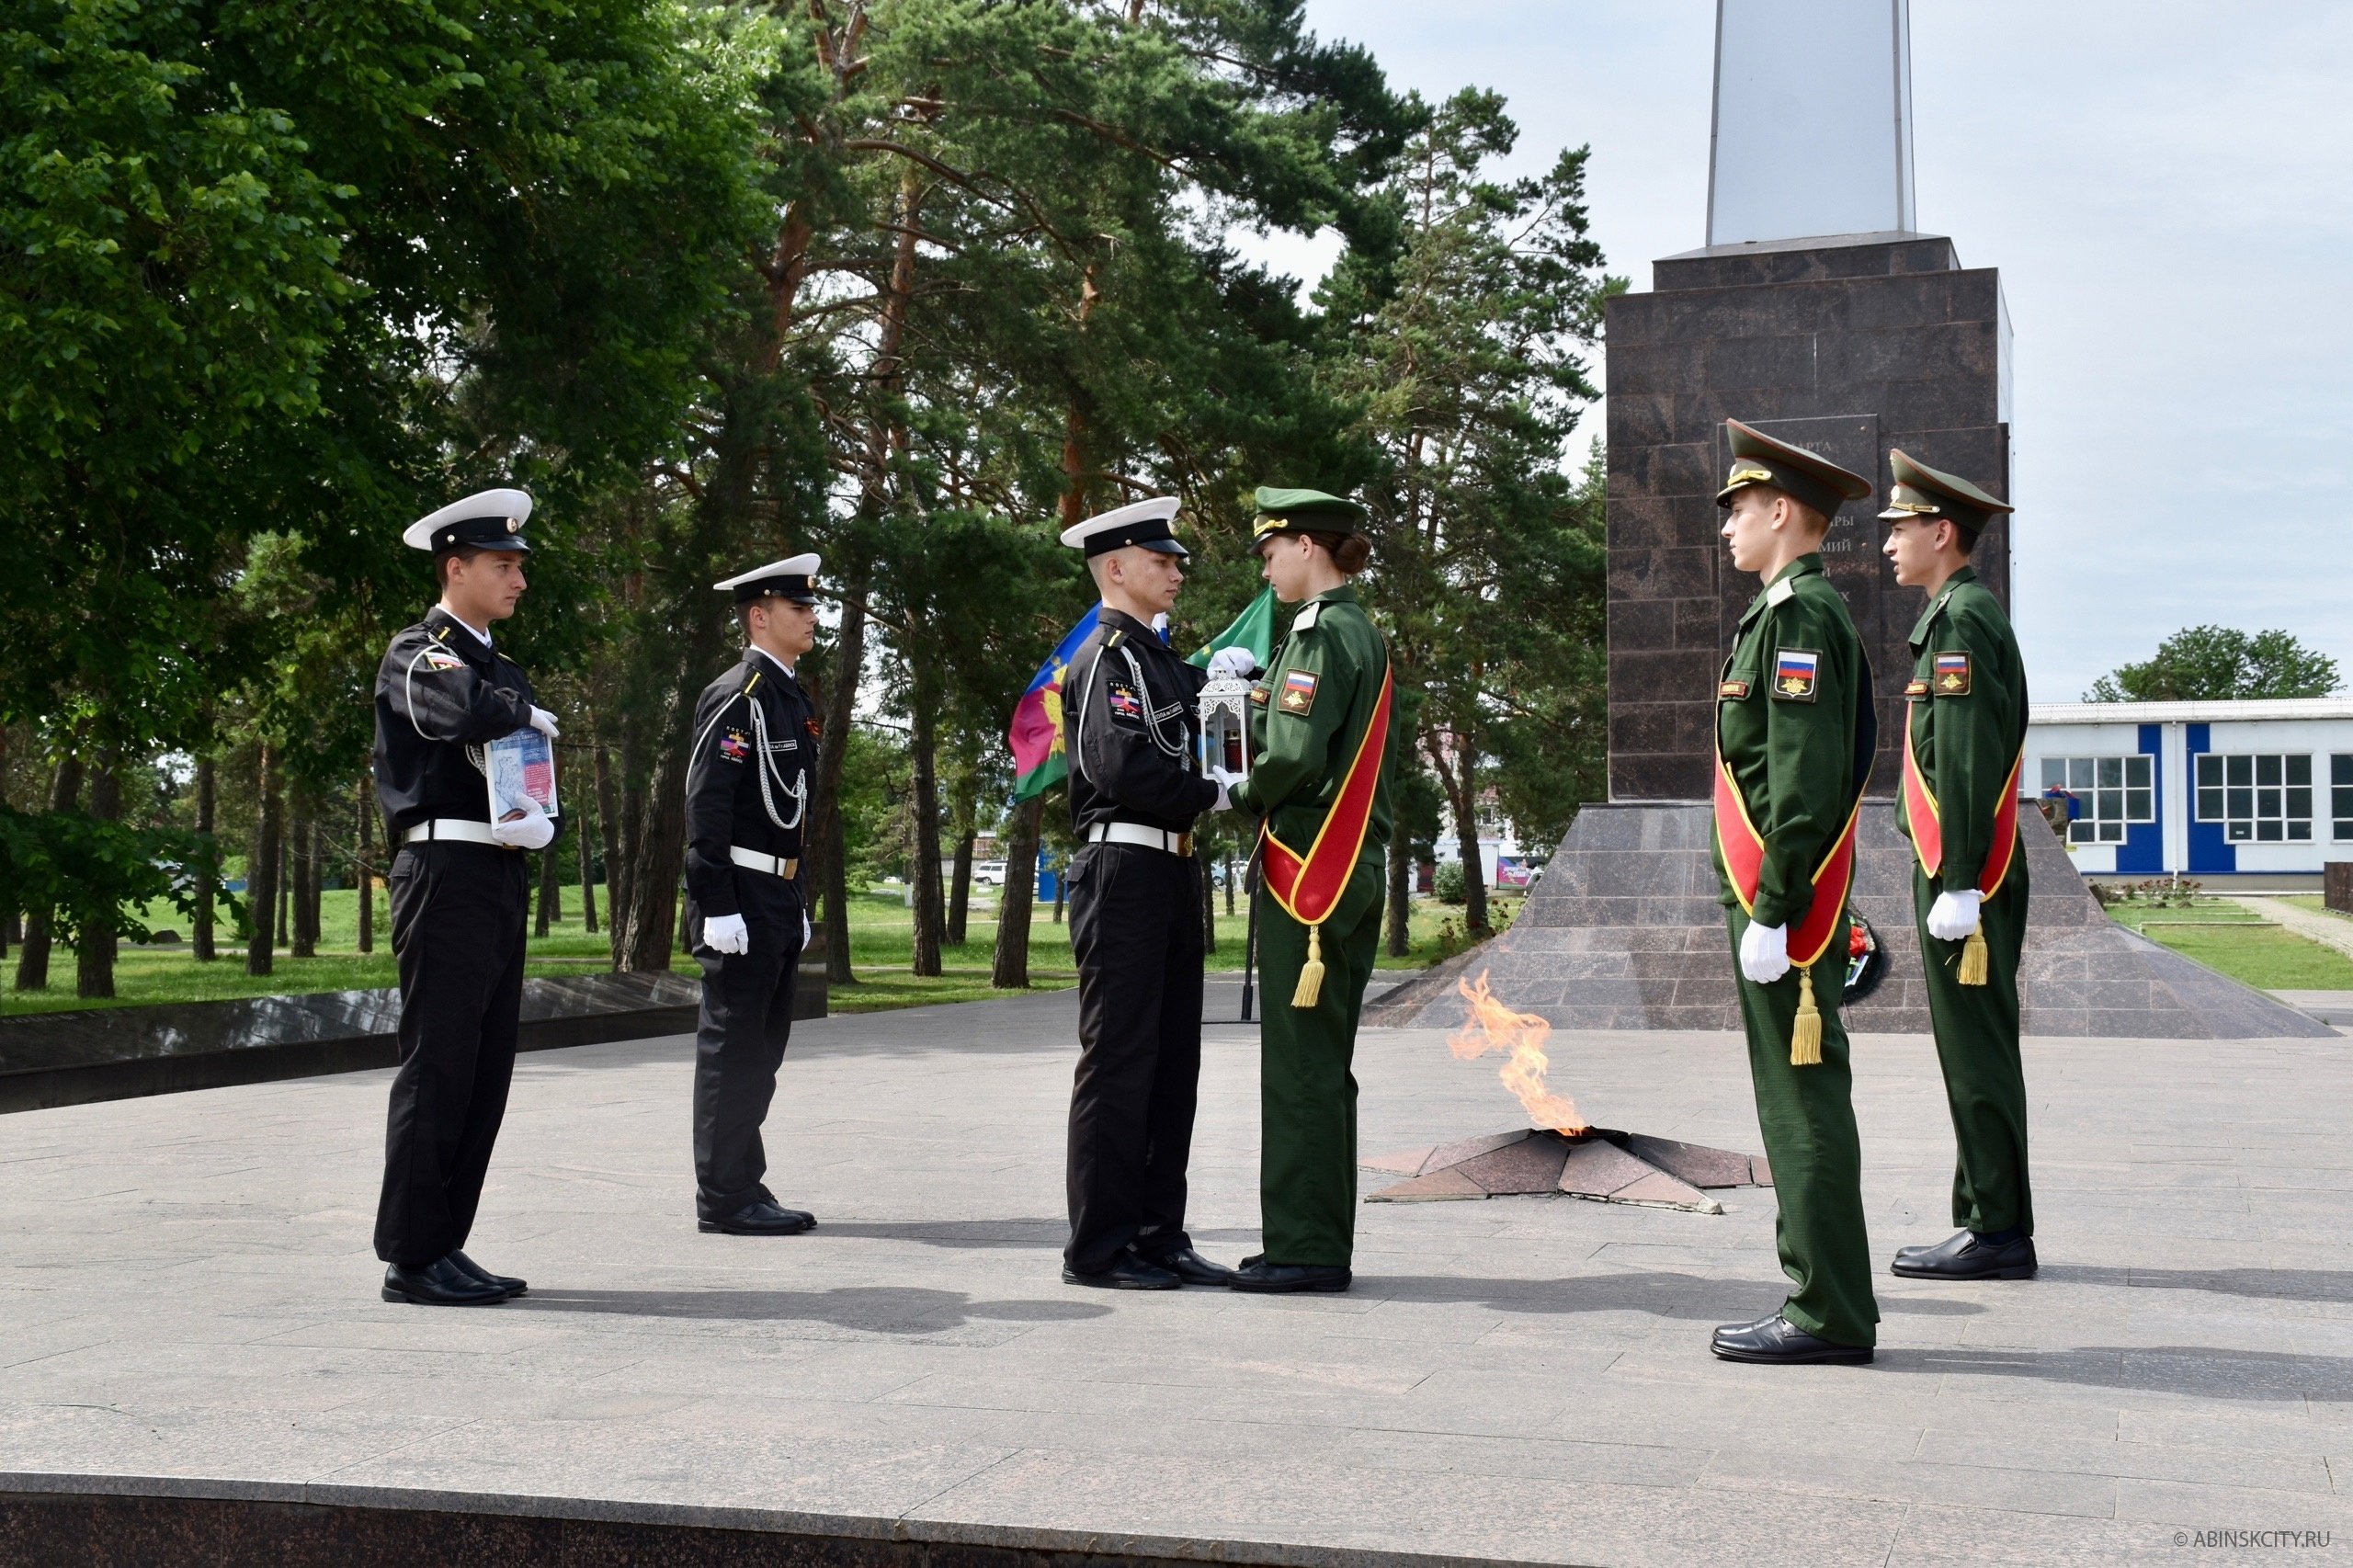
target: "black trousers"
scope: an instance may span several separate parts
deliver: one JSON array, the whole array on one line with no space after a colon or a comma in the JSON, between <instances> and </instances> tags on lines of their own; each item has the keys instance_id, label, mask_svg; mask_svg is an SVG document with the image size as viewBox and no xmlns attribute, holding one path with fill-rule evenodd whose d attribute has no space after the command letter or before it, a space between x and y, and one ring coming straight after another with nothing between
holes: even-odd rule
<instances>
[{"instance_id":1,"label":"black trousers","mask_svg":"<svg viewBox=\"0 0 2353 1568\"><path fill-rule=\"evenodd\" d=\"M374 1238L378 1257L405 1267L424 1267L463 1246L471 1229L507 1099L515 1057L526 944L527 878L525 854L492 846L443 842L404 846L387 877L403 1006L397 1031L400 1061L390 1093L385 1167Z\"/></svg>"},{"instance_id":2,"label":"black trousers","mask_svg":"<svg viewBox=\"0 0 2353 1568\"><path fill-rule=\"evenodd\" d=\"M705 972L698 1028L693 1107L693 1145L699 1217L714 1221L734 1213L754 1201L774 1198L763 1183L767 1165L761 1128L773 1098L777 1074L788 1046L802 937L797 905L788 919L746 911L750 952L723 955L698 943L696 956Z\"/></svg>"},{"instance_id":3,"label":"black trousers","mask_svg":"<svg viewBox=\"0 0 2353 1568\"><path fill-rule=\"evenodd\" d=\"M1146 1256L1159 1256L1191 1244L1184 1229L1188 1167L1198 1099L1204 957L1199 861L1142 846L1108 844L1083 846L1070 869L1071 943L1079 972L1081 1046L1070 1114L1067 1185L1072 1235L1063 1256L1073 1270L1093 1273L1108 1267L1131 1243Z\"/></svg>"}]
</instances>

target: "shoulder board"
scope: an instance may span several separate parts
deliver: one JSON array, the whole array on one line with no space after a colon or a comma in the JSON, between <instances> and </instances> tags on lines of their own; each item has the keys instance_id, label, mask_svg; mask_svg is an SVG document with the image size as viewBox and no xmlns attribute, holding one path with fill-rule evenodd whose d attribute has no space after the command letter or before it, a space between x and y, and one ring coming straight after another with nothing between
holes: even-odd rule
<instances>
[{"instance_id":1,"label":"shoulder board","mask_svg":"<svg viewBox=\"0 0 2353 1568\"><path fill-rule=\"evenodd\" d=\"M1312 601L1302 608L1293 620L1291 631L1296 633L1312 630L1317 623L1323 605L1321 601Z\"/></svg>"},{"instance_id":2,"label":"shoulder board","mask_svg":"<svg viewBox=\"0 0 2353 1568\"><path fill-rule=\"evenodd\" d=\"M1796 593L1795 579L1784 577L1771 584L1766 591L1766 600L1768 606L1779 606L1790 600Z\"/></svg>"},{"instance_id":3,"label":"shoulder board","mask_svg":"<svg viewBox=\"0 0 2353 1568\"><path fill-rule=\"evenodd\" d=\"M1104 646L1108 649L1118 647L1124 637L1124 629L1114 629L1105 640Z\"/></svg>"}]
</instances>

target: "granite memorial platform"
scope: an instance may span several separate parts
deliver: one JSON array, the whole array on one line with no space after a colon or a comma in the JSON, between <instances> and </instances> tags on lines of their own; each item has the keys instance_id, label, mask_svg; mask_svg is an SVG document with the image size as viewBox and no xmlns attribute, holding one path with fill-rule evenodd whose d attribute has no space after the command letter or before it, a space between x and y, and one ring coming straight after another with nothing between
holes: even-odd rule
<instances>
[{"instance_id":1,"label":"granite memorial platform","mask_svg":"<svg viewBox=\"0 0 2353 1568\"><path fill-rule=\"evenodd\" d=\"M1468 1017L1457 981L1486 972L1493 994L1510 1006L1567 1029L1739 1029L1733 960L1711 854L1711 817L1706 804L1612 803L1584 807L1508 931L1407 981L1366 1007L1367 1019L1382 1025L1455 1028ZM2021 812L2030 896L2020 984L2024 1033L2059 1036L2186 1039L2315 1038L2333 1032L2321 1020L2155 944L2108 918L2037 812ZM1871 924L1889 962L1876 993L1846 1011L1851 1031L1924 1033L1930 1028L1910 884L1911 847L1896 829L1892 801L1866 801L1859 825L1858 869L1851 906Z\"/></svg>"},{"instance_id":2,"label":"granite memorial platform","mask_svg":"<svg viewBox=\"0 0 2353 1568\"><path fill-rule=\"evenodd\" d=\"M384 1066L397 1062L398 990L376 989L18 1016L0 1020L0 1113ZM525 980L517 1049L528 1051L674 1033L693 1028L699 998L699 981L679 973L605 973ZM821 970L813 984L803 975L799 1017L823 1017L826 998Z\"/></svg>"}]
</instances>

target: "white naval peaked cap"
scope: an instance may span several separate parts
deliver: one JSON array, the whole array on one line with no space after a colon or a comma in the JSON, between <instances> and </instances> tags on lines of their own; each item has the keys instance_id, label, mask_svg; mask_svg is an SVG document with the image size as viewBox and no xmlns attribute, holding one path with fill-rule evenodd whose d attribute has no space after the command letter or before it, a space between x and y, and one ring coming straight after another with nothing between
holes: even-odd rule
<instances>
[{"instance_id":1,"label":"white naval peaked cap","mask_svg":"<svg viewBox=\"0 0 2353 1568\"><path fill-rule=\"evenodd\" d=\"M768 596L779 596L798 604L817 603L813 580L820 566L820 556L813 552L804 552L739 574L712 585L714 590L733 591L739 602L748 602Z\"/></svg>"},{"instance_id":2,"label":"white naval peaked cap","mask_svg":"<svg viewBox=\"0 0 2353 1568\"><path fill-rule=\"evenodd\" d=\"M408 526L402 538L410 548L438 551L463 547L529 551L529 547L521 538L521 528L533 509L533 498L526 492L513 487L484 490L444 506Z\"/></svg>"},{"instance_id":3,"label":"white naval peaked cap","mask_svg":"<svg viewBox=\"0 0 2353 1568\"><path fill-rule=\"evenodd\" d=\"M1168 525L1181 506L1177 497L1163 496L1137 502L1097 515L1062 532L1059 542L1067 547L1083 548L1088 559L1131 545L1179 556L1190 554L1174 536Z\"/></svg>"}]
</instances>

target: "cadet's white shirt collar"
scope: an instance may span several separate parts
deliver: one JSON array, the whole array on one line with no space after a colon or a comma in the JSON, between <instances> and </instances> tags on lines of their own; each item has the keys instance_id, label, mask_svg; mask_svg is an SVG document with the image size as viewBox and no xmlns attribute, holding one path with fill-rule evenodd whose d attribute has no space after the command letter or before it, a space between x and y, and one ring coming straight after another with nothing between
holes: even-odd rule
<instances>
[{"instance_id":1,"label":"cadet's white shirt collar","mask_svg":"<svg viewBox=\"0 0 2353 1568\"><path fill-rule=\"evenodd\" d=\"M490 631L474 628L445 605L439 606L445 615L476 637L485 648L494 647L493 641Z\"/></svg>"},{"instance_id":2,"label":"cadet's white shirt collar","mask_svg":"<svg viewBox=\"0 0 2353 1568\"><path fill-rule=\"evenodd\" d=\"M794 676L794 666L786 664L771 653L755 643L750 645L754 651L759 653L790 676Z\"/></svg>"}]
</instances>

